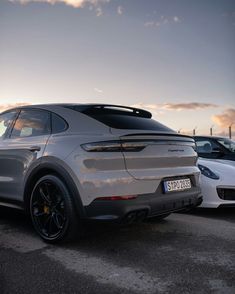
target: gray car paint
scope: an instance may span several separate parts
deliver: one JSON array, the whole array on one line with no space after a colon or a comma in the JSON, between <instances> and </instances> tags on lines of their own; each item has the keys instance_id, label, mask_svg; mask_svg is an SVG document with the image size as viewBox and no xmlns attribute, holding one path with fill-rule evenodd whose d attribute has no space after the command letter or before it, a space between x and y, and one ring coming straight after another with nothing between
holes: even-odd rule
<instances>
[{"instance_id":1,"label":"gray car paint","mask_svg":"<svg viewBox=\"0 0 235 294\"><path fill-rule=\"evenodd\" d=\"M81 148L81 144L92 142L111 140L121 140L125 135L134 134L139 138L143 130L122 130L112 129L101 123L81 113L56 105L39 105L32 108L37 109L43 109L51 111L63 117L69 123L69 128L62 133L45 136L32 137L19 139L3 139L0 143L0 161L1 169L0 196L5 198L23 201L25 177L30 175L28 172L36 162L42 161L50 163L52 159L65 168L73 180L79 192L82 203L85 207L98 197L102 197L120 195L132 195L134 194L143 195L155 192L164 177L185 176L192 176L194 185L198 187L198 180L200 172L196 166L196 160L197 156L193 148L194 143L188 144L184 144L185 138L176 134L175 135L178 139L176 146L172 140L172 134L168 136L164 135L165 145L151 145L140 152L131 152L127 154L120 152L101 153L97 152L90 153L85 151ZM35 145L41 147L40 151L30 152L30 147ZM156 140L156 132L152 131L148 131L148 139L154 137ZM172 147L177 148L182 151L174 152L170 151ZM31 105L23 109L32 109Z\"/></svg>"},{"instance_id":2,"label":"gray car paint","mask_svg":"<svg viewBox=\"0 0 235 294\"><path fill-rule=\"evenodd\" d=\"M44 136L30 137L12 139L8 138L4 140L0 143L0 164L1 168L0 189L1 196L5 198L13 199L18 200L22 200L23 188L23 180L28 170L32 163L42 158L47 141L49 139L49 135ZM39 151L32 150L32 147L38 146Z\"/></svg>"}]
</instances>

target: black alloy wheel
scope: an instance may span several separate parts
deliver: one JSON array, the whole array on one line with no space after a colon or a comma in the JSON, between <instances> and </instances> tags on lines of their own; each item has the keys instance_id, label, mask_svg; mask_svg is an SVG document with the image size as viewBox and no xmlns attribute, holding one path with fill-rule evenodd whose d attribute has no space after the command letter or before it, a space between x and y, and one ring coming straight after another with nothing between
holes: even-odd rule
<instances>
[{"instance_id":1,"label":"black alloy wheel","mask_svg":"<svg viewBox=\"0 0 235 294\"><path fill-rule=\"evenodd\" d=\"M76 229L78 230L78 226L76 227L78 223L78 218L76 215L73 203L71 197L67 188L61 179L56 176L52 175L46 175L39 180L36 184L33 190L31 195L30 206L30 212L33 224L35 229L42 239L48 242L52 243L73 238L75 233Z\"/></svg>"}]
</instances>

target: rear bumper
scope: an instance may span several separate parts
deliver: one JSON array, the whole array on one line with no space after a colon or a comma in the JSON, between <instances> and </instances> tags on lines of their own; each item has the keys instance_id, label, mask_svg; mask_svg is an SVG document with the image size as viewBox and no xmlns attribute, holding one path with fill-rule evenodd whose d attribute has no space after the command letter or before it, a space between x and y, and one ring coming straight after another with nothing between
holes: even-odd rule
<instances>
[{"instance_id":1,"label":"rear bumper","mask_svg":"<svg viewBox=\"0 0 235 294\"><path fill-rule=\"evenodd\" d=\"M199 187L195 187L189 191L169 193L170 194L162 194L157 191L153 194L149 194L139 195L136 199L128 200L116 200L112 201L108 200L97 200L93 201L90 205L86 206L85 205L86 219L91 220L109 221L124 222L130 222L136 220L157 216L167 213L195 207L201 204L202 199Z\"/></svg>"},{"instance_id":2,"label":"rear bumper","mask_svg":"<svg viewBox=\"0 0 235 294\"><path fill-rule=\"evenodd\" d=\"M235 201L234 203L222 204L219 205L219 208L235 208Z\"/></svg>"}]
</instances>

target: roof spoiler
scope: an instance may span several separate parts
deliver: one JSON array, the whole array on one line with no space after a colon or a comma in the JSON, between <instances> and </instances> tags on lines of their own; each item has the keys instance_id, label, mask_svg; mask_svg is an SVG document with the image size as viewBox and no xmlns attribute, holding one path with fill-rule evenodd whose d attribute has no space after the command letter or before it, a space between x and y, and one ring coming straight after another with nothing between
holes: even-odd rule
<instances>
[{"instance_id":1,"label":"roof spoiler","mask_svg":"<svg viewBox=\"0 0 235 294\"><path fill-rule=\"evenodd\" d=\"M123 106L108 104L89 104L85 105L69 105L65 107L87 114L114 114L118 114L135 116L147 118L151 118L152 114L148 111L140 109L127 106Z\"/></svg>"}]
</instances>

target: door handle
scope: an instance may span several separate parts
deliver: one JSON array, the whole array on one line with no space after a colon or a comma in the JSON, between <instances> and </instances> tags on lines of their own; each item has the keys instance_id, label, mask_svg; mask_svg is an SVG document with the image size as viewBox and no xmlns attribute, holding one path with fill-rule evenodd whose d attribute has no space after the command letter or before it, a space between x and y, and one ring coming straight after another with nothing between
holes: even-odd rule
<instances>
[{"instance_id":1,"label":"door handle","mask_svg":"<svg viewBox=\"0 0 235 294\"><path fill-rule=\"evenodd\" d=\"M41 147L39 146L31 146L29 149L29 151L34 152L40 151L41 149Z\"/></svg>"}]
</instances>

